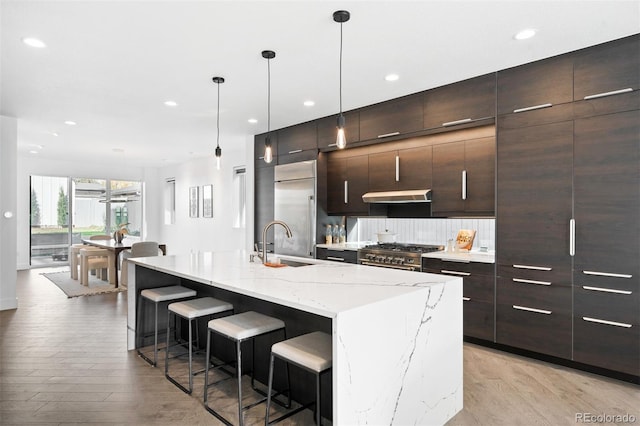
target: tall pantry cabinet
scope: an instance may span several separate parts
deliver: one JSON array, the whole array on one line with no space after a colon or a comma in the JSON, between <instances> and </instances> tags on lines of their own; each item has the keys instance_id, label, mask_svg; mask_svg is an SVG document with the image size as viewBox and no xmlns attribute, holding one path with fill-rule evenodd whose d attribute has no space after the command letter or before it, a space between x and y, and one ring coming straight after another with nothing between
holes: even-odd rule
<instances>
[{"instance_id":1,"label":"tall pantry cabinet","mask_svg":"<svg viewBox=\"0 0 640 426\"><path fill-rule=\"evenodd\" d=\"M640 377L640 141L640 67L639 63L640 37L634 36L622 40L498 73L498 116L497 229L497 283L496 342ZM531 105L518 104L517 96L529 101Z\"/></svg>"}]
</instances>

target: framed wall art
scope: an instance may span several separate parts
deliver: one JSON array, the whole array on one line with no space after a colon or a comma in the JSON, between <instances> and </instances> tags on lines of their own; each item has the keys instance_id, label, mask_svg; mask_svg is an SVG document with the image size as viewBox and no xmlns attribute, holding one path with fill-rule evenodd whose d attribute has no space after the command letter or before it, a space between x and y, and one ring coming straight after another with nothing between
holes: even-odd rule
<instances>
[{"instance_id":1,"label":"framed wall art","mask_svg":"<svg viewBox=\"0 0 640 426\"><path fill-rule=\"evenodd\" d=\"M195 186L189 188L189 217L198 217L199 209L199 187Z\"/></svg>"},{"instance_id":2,"label":"framed wall art","mask_svg":"<svg viewBox=\"0 0 640 426\"><path fill-rule=\"evenodd\" d=\"M204 185L202 189L202 195L203 217L206 218L213 218L213 200L212 202L213 194L213 185Z\"/></svg>"}]
</instances>

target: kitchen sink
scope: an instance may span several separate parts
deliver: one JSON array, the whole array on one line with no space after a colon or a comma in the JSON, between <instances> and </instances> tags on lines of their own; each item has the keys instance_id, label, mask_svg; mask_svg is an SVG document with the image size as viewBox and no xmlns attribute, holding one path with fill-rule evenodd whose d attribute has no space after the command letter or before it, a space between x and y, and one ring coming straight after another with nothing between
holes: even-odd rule
<instances>
[{"instance_id":1,"label":"kitchen sink","mask_svg":"<svg viewBox=\"0 0 640 426\"><path fill-rule=\"evenodd\" d=\"M280 258L280 263L288 266L295 267L300 267L304 266L313 265L313 263L300 262L298 261Z\"/></svg>"}]
</instances>

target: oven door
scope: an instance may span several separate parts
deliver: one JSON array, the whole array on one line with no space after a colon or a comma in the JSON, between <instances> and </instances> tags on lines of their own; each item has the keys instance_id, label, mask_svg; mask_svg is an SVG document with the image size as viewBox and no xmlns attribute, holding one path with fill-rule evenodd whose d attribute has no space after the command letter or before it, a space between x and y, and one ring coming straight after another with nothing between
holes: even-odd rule
<instances>
[{"instance_id":1,"label":"oven door","mask_svg":"<svg viewBox=\"0 0 640 426\"><path fill-rule=\"evenodd\" d=\"M420 265L409 265L387 264L382 264L374 262L369 261L364 259L359 259L358 263L364 265L368 266L372 266L384 268L394 269L410 271L420 271Z\"/></svg>"}]
</instances>

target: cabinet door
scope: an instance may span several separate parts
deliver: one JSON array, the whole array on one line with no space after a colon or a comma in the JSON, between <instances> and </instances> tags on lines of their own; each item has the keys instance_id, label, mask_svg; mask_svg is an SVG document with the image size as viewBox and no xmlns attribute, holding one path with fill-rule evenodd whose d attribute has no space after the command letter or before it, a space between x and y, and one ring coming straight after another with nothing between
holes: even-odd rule
<instances>
[{"instance_id":1,"label":"cabinet door","mask_svg":"<svg viewBox=\"0 0 640 426\"><path fill-rule=\"evenodd\" d=\"M360 139L365 140L376 139L419 131L423 129L423 109L422 94L418 94L396 99L371 106L360 110Z\"/></svg>"},{"instance_id":2,"label":"cabinet door","mask_svg":"<svg viewBox=\"0 0 640 426\"><path fill-rule=\"evenodd\" d=\"M258 244L260 249L262 242L262 231L265 225L274 219L274 166L264 167L256 168L255 173L255 204L254 227L254 242ZM268 250L273 251L273 229L270 229L267 234Z\"/></svg>"},{"instance_id":3,"label":"cabinet door","mask_svg":"<svg viewBox=\"0 0 640 426\"><path fill-rule=\"evenodd\" d=\"M497 152L497 220L496 224L497 242L497 263L504 265L521 265L557 269L569 269L572 261L569 252L569 232L572 211L573 121L515 129L498 129Z\"/></svg>"},{"instance_id":4,"label":"cabinet door","mask_svg":"<svg viewBox=\"0 0 640 426\"><path fill-rule=\"evenodd\" d=\"M347 200L345 194L345 188L344 183L347 179L346 166L346 158L341 158L337 159L329 156L327 163L327 209L329 214L340 214L346 211Z\"/></svg>"},{"instance_id":5,"label":"cabinet door","mask_svg":"<svg viewBox=\"0 0 640 426\"><path fill-rule=\"evenodd\" d=\"M432 147L429 146L414 148L398 150L399 163L398 170L399 179L397 188L401 190L426 189L432 188ZM371 172L371 163L370 165L370 174Z\"/></svg>"},{"instance_id":6,"label":"cabinet door","mask_svg":"<svg viewBox=\"0 0 640 426\"><path fill-rule=\"evenodd\" d=\"M497 83L497 105L498 114L509 114L522 110L549 104L553 105L571 102L573 101L573 57L569 55L557 57L535 62L498 72Z\"/></svg>"},{"instance_id":7,"label":"cabinet door","mask_svg":"<svg viewBox=\"0 0 640 426\"><path fill-rule=\"evenodd\" d=\"M464 210L468 213L472 212L493 214L495 210L495 156L496 149L494 137L465 142L466 193Z\"/></svg>"},{"instance_id":8,"label":"cabinet door","mask_svg":"<svg viewBox=\"0 0 640 426\"><path fill-rule=\"evenodd\" d=\"M390 151L381 153L371 154L368 156L369 172L369 191L387 191L396 190L398 186L398 182L396 179L396 158L398 155L398 151Z\"/></svg>"},{"instance_id":9,"label":"cabinet door","mask_svg":"<svg viewBox=\"0 0 640 426\"><path fill-rule=\"evenodd\" d=\"M496 75L493 73L452 84L427 91L424 97L424 127L428 129L432 128L454 126L458 124L464 124L476 120L495 116L495 85Z\"/></svg>"},{"instance_id":10,"label":"cabinet door","mask_svg":"<svg viewBox=\"0 0 640 426\"><path fill-rule=\"evenodd\" d=\"M293 154L305 150L310 150L317 149L317 127L316 122L309 122L282 129L278 131L278 140L279 154Z\"/></svg>"},{"instance_id":11,"label":"cabinet door","mask_svg":"<svg viewBox=\"0 0 640 426\"><path fill-rule=\"evenodd\" d=\"M337 115L331 116L318 120L317 125L317 145L320 150L332 149L336 149L337 125ZM345 119L345 134L347 142L347 146L352 143L360 140L360 135L359 112L348 112L344 113Z\"/></svg>"},{"instance_id":12,"label":"cabinet door","mask_svg":"<svg viewBox=\"0 0 640 426\"><path fill-rule=\"evenodd\" d=\"M271 167L277 164L278 141L277 132L271 132L270 135L272 148L273 160L271 163L267 163L264 161L265 147L265 142L266 138L269 134L266 133L257 135L254 138L254 151L255 167Z\"/></svg>"},{"instance_id":13,"label":"cabinet door","mask_svg":"<svg viewBox=\"0 0 640 426\"><path fill-rule=\"evenodd\" d=\"M434 215L438 215L448 212L462 212L464 209L464 201L462 197L462 172L464 169L465 142L454 142L452 143L443 144L433 146L433 176L432 211Z\"/></svg>"},{"instance_id":14,"label":"cabinet door","mask_svg":"<svg viewBox=\"0 0 640 426\"><path fill-rule=\"evenodd\" d=\"M347 189L347 206L346 213L356 214L359 213L367 214L369 209L368 203L363 202L362 197L368 190L368 157L364 155L362 156L351 157L346 159Z\"/></svg>"},{"instance_id":15,"label":"cabinet door","mask_svg":"<svg viewBox=\"0 0 640 426\"><path fill-rule=\"evenodd\" d=\"M636 90L640 89L640 36L636 35L620 40L586 49L576 56L574 68L574 99L579 100L617 95L629 89Z\"/></svg>"}]
</instances>

